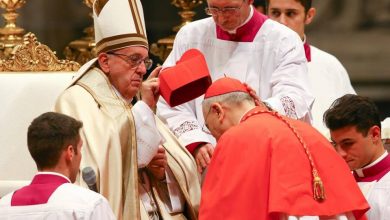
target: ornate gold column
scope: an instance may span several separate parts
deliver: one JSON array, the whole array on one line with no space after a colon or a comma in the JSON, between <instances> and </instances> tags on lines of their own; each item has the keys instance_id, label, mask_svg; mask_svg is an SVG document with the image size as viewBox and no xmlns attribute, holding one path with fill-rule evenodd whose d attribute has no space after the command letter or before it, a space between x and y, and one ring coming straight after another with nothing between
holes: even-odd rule
<instances>
[{"instance_id":1,"label":"ornate gold column","mask_svg":"<svg viewBox=\"0 0 390 220\"><path fill-rule=\"evenodd\" d=\"M93 25L89 26L90 27L85 28L83 32L86 33L86 36L80 39L70 42L68 46L64 49L64 54L66 58L66 59L75 61L81 64L81 65L96 57L95 41L94 36L94 29ZM91 10L90 14L88 15L92 18L92 8L93 2L95 0L83 0L83 3L88 6Z\"/></svg>"},{"instance_id":2,"label":"ornate gold column","mask_svg":"<svg viewBox=\"0 0 390 220\"><path fill-rule=\"evenodd\" d=\"M6 10L2 15L4 18L6 23L4 27L0 29L0 59L4 59L9 57L14 47L23 43L23 38L24 29L17 26L15 22L19 15L15 11L24 5L27 2L24 0L0 0L0 7Z\"/></svg>"},{"instance_id":3,"label":"ornate gold column","mask_svg":"<svg viewBox=\"0 0 390 220\"><path fill-rule=\"evenodd\" d=\"M182 26L183 26L192 21L195 14L197 13L193 11L194 8L203 3L203 0L171 0L171 4L181 9L183 9L178 13L181 17L181 24L180 24L172 29L174 33L174 34L165 38L158 40L157 43L153 43L151 46L150 51L153 55L157 56L163 61L165 60L171 51L173 46L173 42L176 34Z\"/></svg>"}]
</instances>

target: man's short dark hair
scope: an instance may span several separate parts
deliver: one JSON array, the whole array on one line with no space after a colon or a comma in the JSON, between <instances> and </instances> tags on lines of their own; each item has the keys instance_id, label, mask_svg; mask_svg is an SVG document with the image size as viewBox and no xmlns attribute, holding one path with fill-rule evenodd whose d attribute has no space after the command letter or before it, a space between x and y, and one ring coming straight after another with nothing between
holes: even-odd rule
<instances>
[{"instance_id":1,"label":"man's short dark hair","mask_svg":"<svg viewBox=\"0 0 390 220\"><path fill-rule=\"evenodd\" d=\"M323 119L326 125L331 131L339 129L348 126L356 126L357 131L361 133L365 136L367 135L370 128L375 125L379 126L381 129L381 123L378 109L374 102L370 99L366 97L351 94L347 94L335 100L331 106L324 114Z\"/></svg>"},{"instance_id":2,"label":"man's short dark hair","mask_svg":"<svg viewBox=\"0 0 390 220\"><path fill-rule=\"evenodd\" d=\"M296 0L294 1L300 2L303 7L304 5L305 11L306 14L311 7L312 9L312 0ZM272 0L270 0L266 0L266 6L268 10L269 2L270 1Z\"/></svg>"},{"instance_id":3,"label":"man's short dark hair","mask_svg":"<svg viewBox=\"0 0 390 220\"><path fill-rule=\"evenodd\" d=\"M69 145L73 145L75 147L75 151L77 154L77 145L80 139L79 131L82 126L82 122L63 114L52 112L47 112L34 119L31 123L28 129L27 142L29 151L35 162L39 170L46 168L52 168L57 164L63 150Z\"/></svg>"}]
</instances>

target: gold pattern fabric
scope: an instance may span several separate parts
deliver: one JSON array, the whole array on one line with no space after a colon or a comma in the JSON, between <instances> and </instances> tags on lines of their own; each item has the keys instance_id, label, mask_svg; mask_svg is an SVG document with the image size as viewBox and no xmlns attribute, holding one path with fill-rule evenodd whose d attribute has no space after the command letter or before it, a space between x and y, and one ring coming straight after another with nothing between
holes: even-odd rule
<instances>
[{"instance_id":1,"label":"gold pattern fabric","mask_svg":"<svg viewBox=\"0 0 390 220\"><path fill-rule=\"evenodd\" d=\"M133 201L138 201L138 196L136 146L134 122L129 106L120 98L114 92L107 78L103 72L97 68L93 68L86 73L70 87L62 93L57 102L55 107L55 111L64 113L83 121L82 137L84 142L82 149L83 156L80 166L81 169L88 166L95 170L97 178L97 185L100 193L107 198L112 208L118 219L125 219L122 215L124 205L128 204L132 216L126 219L136 219L139 217L139 204ZM78 184L87 187L83 180L78 179Z\"/></svg>"},{"instance_id":2,"label":"gold pattern fabric","mask_svg":"<svg viewBox=\"0 0 390 220\"><path fill-rule=\"evenodd\" d=\"M128 104L114 92L105 74L99 68L92 68L81 74L68 89L64 91L58 99L55 107L55 111L64 113L83 121L84 126L81 133L84 143L82 149L83 156L80 168L91 166L97 174L97 184L100 193L107 198L118 219L148 219L148 215L140 203L138 192L138 177L136 135L133 117L131 111L131 105ZM186 201L186 209L183 214L188 219L197 219L197 215L200 201L200 182L197 174L195 161L189 153L177 140L163 123L156 117L157 126L166 141L163 146L166 150L168 163ZM160 213L166 219L176 219L182 214L170 214L157 194ZM78 184L87 187L83 180L78 178ZM158 185L154 182L153 189L157 191Z\"/></svg>"}]
</instances>

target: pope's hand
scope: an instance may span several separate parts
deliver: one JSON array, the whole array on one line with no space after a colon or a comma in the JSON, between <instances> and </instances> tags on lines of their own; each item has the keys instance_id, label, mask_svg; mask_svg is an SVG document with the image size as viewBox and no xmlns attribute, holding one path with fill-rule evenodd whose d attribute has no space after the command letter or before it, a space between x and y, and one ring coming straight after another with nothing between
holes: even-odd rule
<instances>
[{"instance_id":1,"label":"pope's hand","mask_svg":"<svg viewBox=\"0 0 390 220\"><path fill-rule=\"evenodd\" d=\"M206 143L206 144L200 146L195 149L194 154L195 160L197 164L198 172L201 173L206 169L210 162L212 157L214 148L210 143Z\"/></svg>"},{"instance_id":2,"label":"pope's hand","mask_svg":"<svg viewBox=\"0 0 390 220\"><path fill-rule=\"evenodd\" d=\"M160 66L155 68L149 76L142 84L140 92L141 92L141 98L151 109L155 109L159 96L159 82L158 75L162 67Z\"/></svg>"},{"instance_id":3,"label":"pope's hand","mask_svg":"<svg viewBox=\"0 0 390 220\"><path fill-rule=\"evenodd\" d=\"M165 172L168 162L167 164L167 159L165 151L165 149L160 145L156 154L148 165L147 168L152 174L156 179L161 181L165 179Z\"/></svg>"}]
</instances>

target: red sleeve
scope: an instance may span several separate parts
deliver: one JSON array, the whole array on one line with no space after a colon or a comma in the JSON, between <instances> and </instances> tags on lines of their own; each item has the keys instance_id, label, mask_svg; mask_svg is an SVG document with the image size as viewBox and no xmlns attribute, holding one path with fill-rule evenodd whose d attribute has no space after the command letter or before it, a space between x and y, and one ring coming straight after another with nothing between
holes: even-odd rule
<instances>
[{"instance_id":1,"label":"red sleeve","mask_svg":"<svg viewBox=\"0 0 390 220\"><path fill-rule=\"evenodd\" d=\"M196 143L192 143L186 146L186 148L193 156L194 154L195 149L199 147L201 145L206 144L206 142L194 142Z\"/></svg>"}]
</instances>

